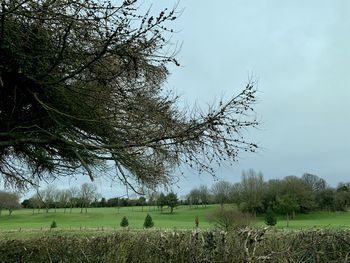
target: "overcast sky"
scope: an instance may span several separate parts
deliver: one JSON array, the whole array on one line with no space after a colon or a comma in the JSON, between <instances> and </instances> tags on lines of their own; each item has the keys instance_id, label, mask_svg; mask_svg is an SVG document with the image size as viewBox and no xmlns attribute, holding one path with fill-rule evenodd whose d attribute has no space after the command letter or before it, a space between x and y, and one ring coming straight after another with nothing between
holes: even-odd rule
<instances>
[{"instance_id":1,"label":"overcast sky","mask_svg":"<svg viewBox=\"0 0 350 263\"><path fill-rule=\"evenodd\" d=\"M262 123L259 129L250 131L247 135L260 146L258 153L241 156L239 162L232 167L224 168L217 171L217 175L220 179L236 182L240 180L241 171L252 168L263 173L265 179L280 178L290 175L300 176L306 172L318 175L334 186L341 181L350 181L349 159L350 155L350 123L349 119L350 105L350 0L297 0L291 1L269 0L181 0L178 9L184 9L181 17L174 22L172 27L179 32L172 37L172 43L183 43L178 58L182 67L171 67L171 75L168 80L167 87L175 90L181 97L182 102L189 105L196 103L204 107L212 102L221 98L228 98L242 89L252 75L258 82L258 96L259 102L256 107L257 114ZM181 195L188 193L192 187L202 184L212 185L213 179L209 176L200 176L188 172L173 189ZM98 179L97 184L102 195L107 197L124 195L124 191ZM164 7L172 7L177 1L157 1L153 6L154 11ZM66 187L67 181L56 182L61 187ZM87 181L79 179L69 183ZM152 1L145 1L145 6Z\"/></svg>"},{"instance_id":2,"label":"overcast sky","mask_svg":"<svg viewBox=\"0 0 350 263\"><path fill-rule=\"evenodd\" d=\"M223 169L218 176L230 181L239 181L242 170L251 168L262 171L266 179L283 177L289 175L301 176L305 172L316 174L334 186L341 181L350 180L350 138L350 116L350 19L349 15L350 1L345 0L323 1L236 0L218 1L192 1L180 2L186 8L177 25L183 30L175 37L184 42L179 58L184 67L174 70L168 83L176 89L189 101L206 102L223 94L228 96L242 88L252 73L258 81L259 101L256 110L262 121L260 129L249 133L261 148L258 154L245 155L233 168ZM197 184L198 180L192 176L180 185L186 188Z\"/></svg>"},{"instance_id":3,"label":"overcast sky","mask_svg":"<svg viewBox=\"0 0 350 263\"><path fill-rule=\"evenodd\" d=\"M319 1L242 0L208 1L182 0L179 6L186 8L176 23L176 29L182 30L173 38L184 43L178 57L183 67L173 69L167 84L176 90L189 105L195 102L204 105L223 96L228 97L242 89L251 74L258 80L259 102L256 108L257 113L262 122L259 130L251 131L248 135L262 147L257 154L248 154L240 159L239 163L232 167L218 171L218 176L233 183L240 180L242 170L251 168L263 172L265 179L280 178L289 175L301 176L305 172L313 173L327 180L330 184L336 185L339 181L350 181L350 122L349 118L350 108L350 0ZM212 184L212 179L190 175L179 183L181 192L201 183Z\"/></svg>"}]
</instances>

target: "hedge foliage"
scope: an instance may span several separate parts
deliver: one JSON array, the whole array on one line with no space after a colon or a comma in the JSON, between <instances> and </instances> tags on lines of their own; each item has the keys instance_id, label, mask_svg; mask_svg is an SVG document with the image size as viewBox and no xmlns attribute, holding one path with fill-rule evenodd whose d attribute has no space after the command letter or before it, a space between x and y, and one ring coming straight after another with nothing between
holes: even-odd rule
<instances>
[{"instance_id":1,"label":"hedge foliage","mask_svg":"<svg viewBox=\"0 0 350 263\"><path fill-rule=\"evenodd\" d=\"M4 263L11 262L122 262L277 262L349 262L350 246L350 231L338 230L285 231L285 232L262 229L246 229L236 232L198 231L141 231L137 232L125 231L117 232L108 236L90 237L66 237L62 236L42 238L29 240L0 240L0 262Z\"/></svg>"}]
</instances>

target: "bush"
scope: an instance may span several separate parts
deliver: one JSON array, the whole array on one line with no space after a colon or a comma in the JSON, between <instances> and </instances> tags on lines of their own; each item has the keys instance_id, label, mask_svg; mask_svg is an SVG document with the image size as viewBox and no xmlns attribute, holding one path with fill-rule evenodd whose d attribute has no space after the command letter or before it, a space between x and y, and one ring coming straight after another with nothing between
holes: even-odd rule
<instances>
[{"instance_id":1,"label":"bush","mask_svg":"<svg viewBox=\"0 0 350 263\"><path fill-rule=\"evenodd\" d=\"M121 221L120 224L120 226L124 228L129 226L129 223L127 217L124 216Z\"/></svg>"},{"instance_id":2,"label":"bush","mask_svg":"<svg viewBox=\"0 0 350 263\"><path fill-rule=\"evenodd\" d=\"M51 223L50 228L50 229L58 227L57 226L57 224L55 220Z\"/></svg>"},{"instance_id":3,"label":"bush","mask_svg":"<svg viewBox=\"0 0 350 263\"><path fill-rule=\"evenodd\" d=\"M146 228L150 228L154 226L154 223L151 216L148 214L147 215L144 222L143 227Z\"/></svg>"},{"instance_id":4,"label":"bush","mask_svg":"<svg viewBox=\"0 0 350 263\"><path fill-rule=\"evenodd\" d=\"M244 228L250 225L252 220L251 216L249 214L241 212L236 210L230 209L227 210L222 208L217 210L208 216L208 220L210 223L214 223L218 228L221 228L227 231L229 230L236 229Z\"/></svg>"},{"instance_id":5,"label":"bush","mask_svg":"<svg viewBox=\"0 0 350 263\"><path fill-rule=\"evenodd\" d=\"M265 219L265 221L266 225L271 226L273 226L277 224L277 219L276 215L272 209L273 208L269 207L266 212Z\"/></svg>"}]
</instances>

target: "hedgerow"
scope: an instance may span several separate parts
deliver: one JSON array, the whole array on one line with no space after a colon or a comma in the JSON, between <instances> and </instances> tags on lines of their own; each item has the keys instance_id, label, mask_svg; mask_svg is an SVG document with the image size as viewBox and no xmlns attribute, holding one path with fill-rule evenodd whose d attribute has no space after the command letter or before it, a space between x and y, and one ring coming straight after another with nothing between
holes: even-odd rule
<instances>
[{"instance_id":1,"label":"hedgerow","mask_svg":"<svg viewBox=\"0 0 350 263\"><path fill-rule=\"evenodd\" d=\"M107 236L86 237L62 236L57 236L26 240L0 240L0 262L4 263L11 262L95 262L277 262L348 262L350 250L350 230L319 230L297 231L277 231L262 229L254 229L246 228L235 232L213 231L134 231L119 231Z\"/></svg>"}]
</instances>

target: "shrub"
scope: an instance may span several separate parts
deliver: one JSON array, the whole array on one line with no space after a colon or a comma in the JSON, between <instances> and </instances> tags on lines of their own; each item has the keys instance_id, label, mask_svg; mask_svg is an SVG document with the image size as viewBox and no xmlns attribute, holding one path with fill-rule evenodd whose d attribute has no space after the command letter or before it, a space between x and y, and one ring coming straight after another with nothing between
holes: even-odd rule
<instances>
[{"instance_id":1,"label":"shrub","mask_svg":"<svg viewBox=\"0 0 350 263\"><path fill-rule=\"evenodd\" d=\"M54 219L50 226L50 229L58 227L57 226L57 224L55 220Z\"/></svg>"},{"instance_id":2,"label":"shrub","mask_svg":"<svg viewBox=\"0 0 350 263\"><path fill-rule=\"evenodd\" d=\"M210 223L214 223L218 228L221 228L227 231L227 230L234 229L238 229L246 227L250 225L252 220L251 216L249 214L241 212L236 210L231 209L225 210L227 209L219 209L214 212L208 216L208 220Z\"/></svg>"},{"instance_id":3,"label":"shrub","mask_svg":"<svg viewBox=\"0 0 350 263\"><path fill-rule=\"evenodd\" d=\"M144 222L143 227L146 228L150 228L154 226L154 223L151 216L148 214L147 215Z\"/></svg>"},{"instance_id":4,"label":"shrub","mask_svg":"<svg viewBox=\"0 0 350 263\"><path fill-rule=\"evenodd\" d=\"M265 219L265 221L266 225L271 226L273 226L277 224L277 218L274 212L271 207L269 207L266 212Z\"/></svg>"},{"instance_id":5,"label":"shrub","mask_svg":"<svg viewBox=\"0 0 350 263\"><path fill-rule=\"evenodd\" d=\"M120 226L124 228L129 226L129 223L127 217L124 216L121 221L120 224Z\"/></svg>"},{"instance_id":6,"label":"shrub","mask_svg":"<svg viewBox=\"0 0 350 263\"><path fill-rule=\"evenodd\" d=\"M199 226L199 218L197 215L195 218L195 225L197 229Z\"/></svg>"}]
</instances>

